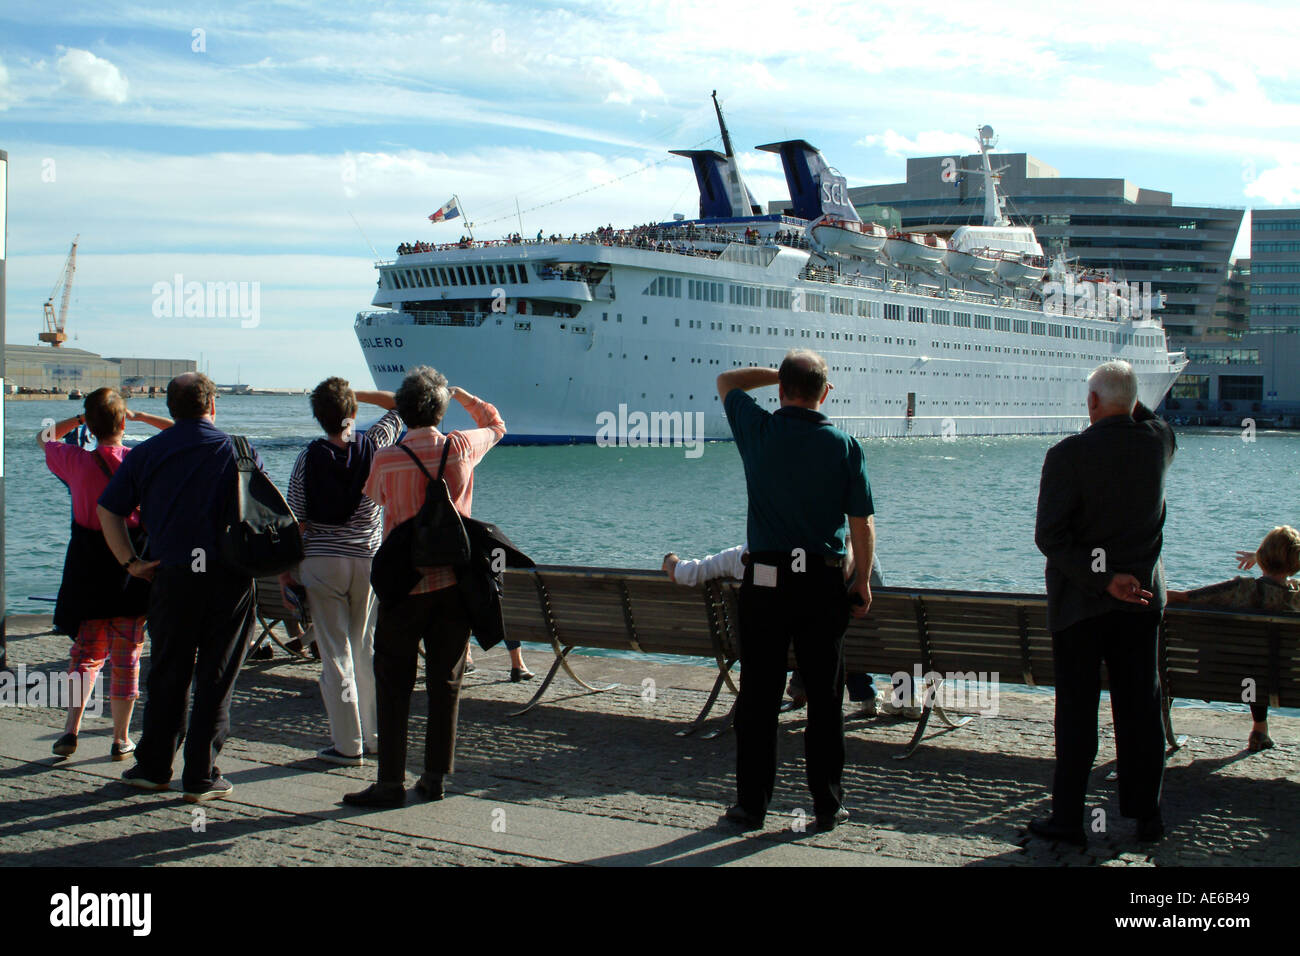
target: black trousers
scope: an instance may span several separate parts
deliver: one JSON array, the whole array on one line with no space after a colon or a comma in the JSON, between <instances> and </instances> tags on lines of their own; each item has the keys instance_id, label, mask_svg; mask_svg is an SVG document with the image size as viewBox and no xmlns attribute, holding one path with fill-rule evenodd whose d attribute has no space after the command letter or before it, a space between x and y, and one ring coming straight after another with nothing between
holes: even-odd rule
<instances>
[{"instance_id":1,"label":"black trousers","mask_svg":"<svg viewBox=\"0 0 1300 956\"><path fill-rule=\"evenodd\" d=\"M1052 633L1056 686L1056 763L1053 788L1053 818L1067 827L1083 821L1088 780L1098 749L1098 715L1101 662L1106 663L1116 739L1120 808L1122 816L1144 818L1159 810L1164 768L1164 738L1157 664L1159 612L1112 611Z\"/></svg>"},{"instance_id":2,"label":"black trousers","mask_svg":"<svg viewBox=\"0 0 1300 956\"><path fill-rule=\"evenodd\" d=\"M405 784L408 721L417 668L417 650L422 640L425 650L425 674L428 703L428 715L424 767L429 774L453 773L460 690L471 626L459 592L453 587L408 597L396 605L380 605L376 624L374 666L376 683L379 748L378 781Z\"/></svg>"},{"instance_id":3,"label":"black trousers","mask_svg":"<svg viewBox=\"0 0 1300 956\"><path fill-rule=\"evenodd\" d=\"M808 700L804 740L807 781L816 815L830 815L842 806L841 778L845 756L842 703L844 687L843 641L849 618L849 605L841 569L810 561L806 571L792 571L790 555L780 556L775 588L754 585L754 564L763 562L763 555L752 555L740 590L741 681L736 710L738 804L749 813L761 819L768 809L775 787L778 747L778 718L791 642Z\"/></svg>"},{"instance_id":4,"label":"black trousers","mask_svg":"<svg viewBox=\"0 0 1300 956\"><path fill-rule=\"evenodd\" d=\"M220 775L215 763L228 733L230 703L254 615L252 579L220 567L197 573L184 569L158 567L150 593L147 621L150 640L150 661L141 736L136 751L136 761L145 777L160 783L171 780L173 760L183 735L184 739L183 787L188 791L203 790ZM184 731L186 709L190 709L188 731Z\"/></svg>"}]
</instances>

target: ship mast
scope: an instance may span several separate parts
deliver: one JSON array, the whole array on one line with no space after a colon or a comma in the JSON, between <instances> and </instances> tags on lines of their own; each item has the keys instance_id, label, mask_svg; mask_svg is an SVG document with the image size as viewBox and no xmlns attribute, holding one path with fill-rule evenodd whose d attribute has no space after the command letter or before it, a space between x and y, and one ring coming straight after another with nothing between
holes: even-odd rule
<instances>
[{"instance_id":1,"label":"ship mast","mask_svg":"<svg viewBox=\"0 0 1300 956\"><path fill-rule=\"evenodd\" d=\"M1000 195L997 188L998 174L1006 167L1001 167L996 171L992 170L989 152L996 143L993 127L986 124L979 130L977 140L981 150L982 167L979 171L985 178L984 226L1006 226L1011 224L1005 213L1005 201Z\"/></svg>"},{"instance_id":2,"label":"ship mast","mask_svg":"<svg viewBox=\"0 0 1300 956\"><path fill-rule=\"evenodd\" d=\"M712 91L712 98L720 128L722 141L724 148L724 154L729 158L734 158L731 140L718 102L716 90Z\"/></svg>"}]
</instances>

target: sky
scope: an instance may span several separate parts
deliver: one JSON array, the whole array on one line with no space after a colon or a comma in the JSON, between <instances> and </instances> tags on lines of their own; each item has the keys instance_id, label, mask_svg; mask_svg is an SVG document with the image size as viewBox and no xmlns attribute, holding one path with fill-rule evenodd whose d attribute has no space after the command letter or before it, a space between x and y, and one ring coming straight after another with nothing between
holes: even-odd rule
<instances>
[{"instance_id":1,"label":"sky","mask_svg":"<svg viewBox=\"0 0 1300 956\"><path fill-rule=\"evenodd\" d=\"M666 154L672 148L720 148L710 94L716 88L748 183L760 203L788 198L777 158L752 147L784 138L808 138L856 185L903 181L907 156L974 152L973 131L986 122L999 131L999 150L1031 153L1067 176L1117 177L1174 194L1174 202L1251 207L1300 205L1300 22L1288 3L1091 3L1086 7L1015 1L989 5L769 0L373 3L290 2L29 4L0 0L0 148L9 152L7 342L33 344L74 235L80 240L68 322L71 345L107 355L201 359L217 381L306 388L330 374L371 383L351 324L375 289L374 261L405 240L454 241L464 220L432 225L425 217L457 194L480 239L518 229L517 202L526 234L581 231L608 223L628 225L695 213L698 198L688 160ZM234 284L246 307L174 315L172 288L192 282Z\"/></svg>"}]
</instances>

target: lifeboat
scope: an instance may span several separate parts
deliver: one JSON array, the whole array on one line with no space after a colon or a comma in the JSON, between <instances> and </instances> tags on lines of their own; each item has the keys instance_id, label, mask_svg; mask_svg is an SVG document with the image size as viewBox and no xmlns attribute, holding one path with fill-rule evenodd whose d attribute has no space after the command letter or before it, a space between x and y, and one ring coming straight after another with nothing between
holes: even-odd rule
<instances>
[{"instance_id":1,"label":"lifeboat","mask_svg":"<svg viewBox=\"0 0 1300 956\"><path fill-rule=\"evenodd\" d=\"M916 233L895 233L887 238L884 249L885 254L897 264L911 266L926 270L934 270L944 259L949 250L946 242L936 235Z\"/></svg>"},{"instance_id":2,"label":"lifeboat","mask_svg":"<svg viewBox=\"0 0 1300 956\"><path fill-rule=\"evenodd\" d=\"M847 220L827 215L815 221L809 229L813 241L824 251L847 257L856 257L874 260L878 257L888 241L888 232L878 224Z\"/></svg>"}]
</instances>

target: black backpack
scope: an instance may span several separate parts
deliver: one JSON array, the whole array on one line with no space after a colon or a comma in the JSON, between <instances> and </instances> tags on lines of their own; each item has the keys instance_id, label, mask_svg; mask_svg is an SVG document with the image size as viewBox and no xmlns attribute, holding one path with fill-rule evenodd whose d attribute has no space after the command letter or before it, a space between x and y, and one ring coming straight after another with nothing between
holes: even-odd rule
<instances>
[{"instance_id":1,"label":"black backpack","mask_svg":"<svg viewBox=\"0 0 1300 956\"><path fill-rule=\"evenodd\" d=\"M406 445L396 445L410 456L428 480L425 499L416 515L398 524L385 539L372 561L371 583L381 604L395 604L404 599L421 578L419 568L467 565L471 555L469 538L459 512L455 508L443 476L451 438L449 434L445 440L437 478L432 477L418 457Z\"/></svg>"},{"instance_id":2,"label":"black backpack","mask_svg":"<svg viewBox=\"0 0 1300 956\"><path fill-rule=\"evenodd\" d=\"M231 436L237 467L234 488L228 502L220 537L222 556L227 564L253 577L278 574L298 564L303 556L303 547L297 519L279 491L257 464L251 447L245 436Z\"/></svg>"}]
</instances>

